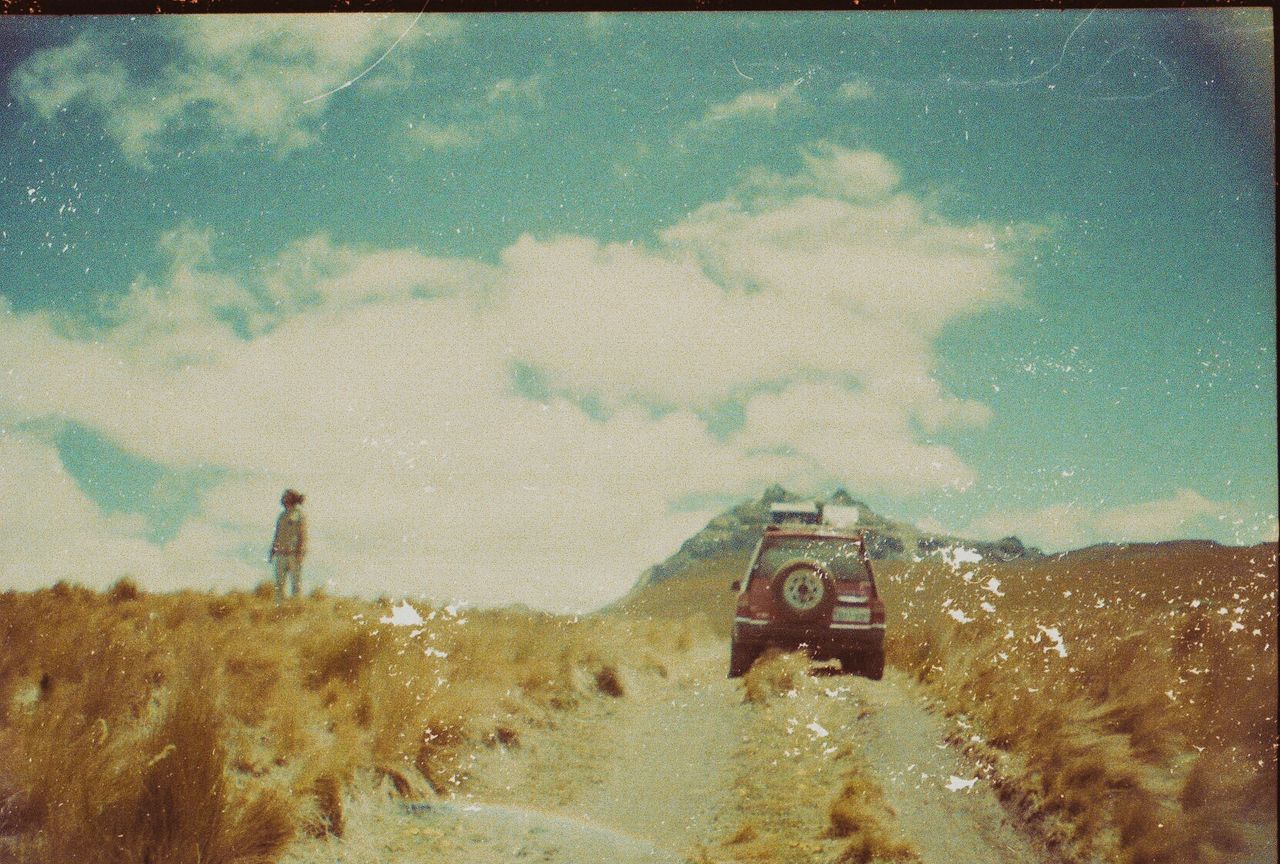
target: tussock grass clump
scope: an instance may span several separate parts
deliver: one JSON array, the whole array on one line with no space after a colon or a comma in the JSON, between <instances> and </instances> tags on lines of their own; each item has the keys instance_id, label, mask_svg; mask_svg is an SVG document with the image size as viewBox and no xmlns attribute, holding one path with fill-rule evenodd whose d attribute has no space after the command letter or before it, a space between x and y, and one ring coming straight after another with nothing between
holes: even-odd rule
<instances>
[{"instance_id":1,"label":"tussock grass clump","mask_svg":"<svg viewBox=\"0 0 1280 864\"><path fill-rule=\"evenodd\" d=\"M884 797L883 791L863 766L857 766L849 774L841 790L830 806L828 836L838 838L850 838L850 842L841 852L837 860L841 864L867 864L872 861L889 861L908 862L919 861L919 853L896 829L896 814Z\"/></svg>"},{"instance_id":2,"label":"tussock grass clump","mask_svg":"<svg viewBox=\"0 0 1280 864\"><path fill-rule=\"evenodd\" d=\"M114 603L120 603L135 600L138 598L141 592L136 582L132 579L128 577L122 577L108 590L107 595L108 599Z\"/></svg>"},{"instance_id":3,"label":"tussock grass clump","mask_svg":"<svg viewBox=\"0 0 1280 864\"><path fill-rule=\"evenodd\" d=\"M754 664L744 677L745 693L744 698L747 703L764 704L772 697L784 695L796 689L797 685L807 673L811 662L809 657L801 652L785 652L771 648Z\"/></svg>"},{"instance_id":4,"label":"tussock grass clump","mask_svg":"<svg viewBox=\"0 0 1280 864\"><path fill-rule=\"evenodd\" d=\"M295 836L323 839L350 833L349 805L380 789L408 797L452 793L466 782L467 748L496 744L518 747L521 727L586 699L625 696L622 665L610 646L681 638L655 626L625 633L623 622L506 611L468 613L419 606L423 625L403 628L385 622L390 606L320 595L275 606L273 586L218 596L190 592L146 594L124 580L100 594L64 582L44 591L0 593L0 858L22 864L68 861L109 864L269 864Z\"/></svg>"},{"instance_id":5,"label":"tussock grass clump","mask_svg":"<svg viewBox=\"0 0 1280 864\"><path fill-rule=\"evenodd\" d=\"M601 693L616 698L625 696L625 690L617 668L611 664L606 664L596 671L594 677L596 689Z\"/></svg>"},{"instance_id":6,"label":"tussock grass clump","mask_svg":"<svg viewBox=\"0 0 1280 864\"><path fill-rule=\"evenodd\" d=\"M930 685L950 709L980 719L986 739L965 746L992 766L1003 798L1039 826L1067 858L1103 857L1134 864L1167 861L1206 864L1240 860L1249 832L1276 823L1276 547L1227 548L1193 544L1158 544L1126 550L1085 551L1045 561L970 565L882 563L879 582L890 612L887 648L889 661Z\"/></svg>"},{"instance_id":7,"label":"tussock grass clump","mask_svg":"<svg viewBox=\"0 0 1280 864\"><path fill-rule=\"evenodd\" d=\"M17 864L53 861L102 862L216 862L220 864L263 864L277 858L294 833L292 804L273 790L238 791L228 781L222 723L210 693L193 678L182 684L153 728L144 724L124 725L49 706L28 726L8 727L4 732L26 744L27 761L16 761L11 769L24 819L14 832L29 839L15 848ZM39 735L51 723L53 736Z\"/></svg>"}]
</instances>

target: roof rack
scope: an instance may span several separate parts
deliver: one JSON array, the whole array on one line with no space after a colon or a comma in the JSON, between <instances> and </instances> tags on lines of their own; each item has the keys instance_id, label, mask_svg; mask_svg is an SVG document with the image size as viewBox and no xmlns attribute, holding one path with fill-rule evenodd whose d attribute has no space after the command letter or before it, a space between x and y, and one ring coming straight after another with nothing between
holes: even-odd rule
<instances>
[{"instance_id":1,"label":"roof rack","mask_svg":"<svg viewBox=\"0 0 1280 864\"><path fill-rule=\"evenodd\" d=\"M770 525L774 526L786 523L796 523L812 525L821 524L821 512L815 502L809 501L807 502L775 503L770 506Z\"/></svg>"}]
</instances>

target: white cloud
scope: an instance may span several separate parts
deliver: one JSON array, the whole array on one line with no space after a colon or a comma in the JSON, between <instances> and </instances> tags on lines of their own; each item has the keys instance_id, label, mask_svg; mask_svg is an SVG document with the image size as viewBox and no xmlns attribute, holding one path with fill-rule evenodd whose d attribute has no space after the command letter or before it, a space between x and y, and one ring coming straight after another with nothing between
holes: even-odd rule
<instances>
[{"instance_id":1,"label":"white cloud","mask_svg":"<svg viewBox=\"0 0 1280 864\"><path fill-rule=\"evenodd\" d=\"M821 142L810 152L804 154L805 163L817 189L850 201L873 201L882 199L900 184L900 176L895 166L884 155L871 151L852 151L827 142Z\"/></svg>"},{"instance_id":2,"label":"white cloud","mask_svg":"<svg viewBox=\"0 0 1280 864\"><path fill-rule=\"evenodd\" d=\"M954 398L933 377L932 339L947 323L982 307L1016 301L1001 233L982 225L951 225L887 183L897 169L876 157L821 144L808 153L805 171L761 193L749 186L674 225L651 247L600 243L584 237L520 238L492 265L400 250L342 248L323 235L297 241L245 280L218 269L214 236L187 225L161 239L173 263L158 279L138 279L94 338L74 338L45 315L0 311L0 423L74 419L135 454L171 467L214 466L224 479L202 499L203 509L164 550L153 550L109 521L84 523L137 553L137 566L162 585L180 558L192 579L265 577L265 565L248 563L264 550L281 488L295 486L307 492L314 540L308 578L333 580L343 589L587 609L619 595L646 566L666 555L712 514L673 512L673 502L752 495L775 480L809 492L839 484L899 494L963 487L975 478L958 452L922 439L923 433L987 422L987 406ZM743 426L716 439L698 414L729 398L745 402ZM541 403L518 394L511 377L515 363L534 367L556 395ZM608 416L593 420L576 403L594 395Z\"/></svg>"},{"instance_id":3,"label":"white cloud","mask_svg":"<svg viewBox=\"0 0 1280 864\"><path fill-rule=\"evenodd\" d=\"M852 80L842 84L838 91L843 98L853 101L857 101L869 99L874 97L874 90L868 82L861 80Z\"/></svg>"},{"instance_id":4,"label":"white cloud","mask_svg":"<svg viewBox=\"0 0 1280 864\"><path fill-rule=\"evenodd\" d=\"M1053 551L1075 548L1099 541L1093 527L1096 514L1077 504L1057 504L1036 510L1014 509L986 513L961 530L941 532L979 539L997 539L1015 534L1027 544ZM935 526L930 530L939 530L940 526Z\"/></svg>"},{"instance_id":5,"label":"white cloud","mask_svg":"<svg viewBox=\"0 0 1280 864\"><path fill-rule=\"evenodd\" d=\"M2 396L13 420L66 415L92 426L130 451L168 465L217 464L229 478L209 493L202 513L161 556L138 546L135 566L148 582L164 583L172 551L209 546L235 564L238 545L264 549L280 488L299 485L309 496L315 542L308 572L348 590L414 592L486 602L515 599L555 607L590 608L619 595L646 565L666 555L710 514L671 515L669 502L689 493L748 495L777 475L782 460L746 457L718 445L691 414L679 411L656 421L634 408L599 424L563 400L544 405L512 393L504 358L477 327L464 299L408 299L301 315L201 367L171 369L102 345L60 339L39 319L7 315L1 325L6 361L18 369ZM112 570L86 567L79 578L93 582ZM185 570L203 585L211 569ZM104 535L119 538L108 524L96 525Z\"/></svg>"},{"instance_id":6,"label":"white cloud","mask_svg":"<svg viewBox=\"0 0 1280 864\"><path fill-rule=\"evenodd\" d=\"M486 100L491 103L501 103L505 102L542 104L544 96L544 78L540 75L534 75L523 79L507 78L501 79L493 83L486 91Z\"/></svg>"},{"instance_id":7,"label":"white cloud","mask_svg":"<svg viewBox=\"0 0 1280 864\"><path fill-rule=\"evenodd\" d=\"M523 127L522 116L505 110L494 114L482 115L458 109L474 115L441 123L423 120L412 123L408 131L408 140L427 149L442 152L474 148L492 140L508 139L516 136Z\"/></svg>"},{"instance_id":8,"label":"white cloud","mask_svg":"<svg viewBox=\"0 0 1280 864\"><path fill-rule=\"evenodd\" d=\"M883 158L823 144L808 154L804 173L778 179L763 193L754 185L698 210L663 232L655 249L628 244L600 245L585 237L522 238L502 254L502 287L491 313L510 354L545 371L556 386L609 399L632 397L656 403L702 408L757 386L807 376L860 384L890 403L904 403L926 429L985 422L986 406L948 397L932 377L932 340L946 324L981 309L1019 301L1021 290L1006 274L1012 258L1004 247L1019 231L981 225L952 225L926 210L916 199L886 186L897 170Z\"/></svg>"},{"instance_id":9,"label":"white cloud","mask_svg":"<svg viewBox=\"0 0 1280 864\"><path fill-rule=\"evenodd\" d=\"M61 580L104 587L124 576L132 576L146 589L165 590L191 586L191 574L199 574L205 586L243 585L257 575L224 555L235 539L215 530L188 527L180 538L162 551L144 539L145 526L139 517L104 514L79 488L63 468L56 447L32 437L0 431L0 521L6 528L0 535L0 585L26 590L44 587Z\"/></svg>"},{"instance_id":10,"label":"white cloud","mask_svg":"<svg viewBox=\"0 0 1280 864\"><path fill-rule=\"evenodd\" d=\"M526 128L526 112L545 107L544 79L539 74L523 79L506 78L496 81L487 88L482 102L461 102L448 107L447 114L449 119L429 120L424 117L409 124L407 139L410 144L439 152L471 149L493 141L514 138Z\"/></svg>"},{"instance_id":11,"label":"white cloud","mask_svg":"<svg viewBox=\"0 0 1280 864\"><path fill-rule=\"evenodd\" d=\"M851 392L831 384L799 384L779 394L766 394L753 399L746 408L746 424L737 439L747 448L789 451L819 471L815 489L839 483L874 493L911 494L944 488L965 488L973 483L974 472L948 447L918 443L910 425L910 405L895 401L885 393L874 390Z\"/></svg>"},{"instance_id":12,"label":"white cloud","mask_svg":"<svg viewBox=\"0 0 1280 864\"><path fill-rule=\"evenodd\" d=\"M37 53L14 72L13 89L46 119L83 106L101 115L106 129L129 157L145 165L151 156L174 145L174 135L186 131L206 146L226 146L246 139L263 141L282 155L311 143L328 100L312 100L363 73L408 29L413 15L306 15L218 16L178 16L167 24L174 58L144 76L129 73L117 47L99 36L81 35L72 44ZM452 33L456 25L449 19L432 17L406 34L401 49L431 36ZM389 75L403 80L408 72L403 56L392 55L357 86L375 87Z\"/></svg>"},{"instance_id":13,"label":"white cloud","mask_svg":"<svg viewBox=\"0 0 1280 864\"><path fill-rule=\"evenodd\" d=\"M1098 529L1109 536L1138 541L1162 540L1202 526L1205 520L1227 520L1237 517L1237 508L1224 502L1213 501L1190 489L1180 489L1171 498L1150 501L1108 510L1100 515L1097 521Z\"/></svg>"},{"instance_id":14,"label":"white cloud","mask_svg":"<svg viewBox=\"0 0 1280 864\"><path fill-rule=\"evenodd\" d=\"M787 84L771 89L757 88L743 91L729 101L712 104L700 120L695 123L696 126L707 126L740 119L771 119L777 116L780 110L801 104L796 84Z\"/></svg>"},{"instance_id":15,"label":"white cloud","mask_svg":"<svg viewBox=\"0 0 1280 864\"><path fill-rule=\"evenodd\" d=\"M42 118L51 119L66 106L82 99L110 104L126 98L128 86L127 71L119 61L101 51L90 38L82 35L70 44L49 49L34 56L14 73L14 88L27 99Z\"/></svg>"},{"instance_id":16,"label":"white cloud","mask_svg":"<svg viewBox=\"0 0 1280 864\"><path fill-rule=\"evenodd\" d=\"M987 513L957 533L963 536L992 539L1015 534L1029 544L1056 551L1080 547L1102 542L1150 542L1182 537L1228 537L1239 543L1252 543L1268 538L1267 526L1250 519L1247 509L1236 503L1212 500L1193 490L1183 488L1171 496L1114 508L1094 508L1076 503L1059 504L1036 510L1012 510Z\"/></svg>"}]
</instances>

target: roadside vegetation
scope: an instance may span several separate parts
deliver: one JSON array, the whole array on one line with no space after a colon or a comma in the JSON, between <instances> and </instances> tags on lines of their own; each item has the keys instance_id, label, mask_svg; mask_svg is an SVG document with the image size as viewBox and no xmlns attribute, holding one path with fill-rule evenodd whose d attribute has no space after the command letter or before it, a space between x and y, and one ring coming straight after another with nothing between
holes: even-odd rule
<instances>
[{"instance_id":1,"label":"roadside vegetation","mask_svg":"<svg viewBox=\"0 0 1280 864\"><path fill-rule=\"evenodd\" d=\"M1276 544L1243 548L1181 542L1098 548L1037 560L1007 562L944 560L874 562L880 588L889 609L887 661L923 683L966 731L954 740L978 759L1007 806L1022 816L1064 860L1098 860L1137 864L1217 864L1245 860L1276 833L1277 729L1277 583ZM743 576L745 559L727 557L699 560L689 574L649 586L620 605L618 610L654 621L675 621L693 610L727 639L735 599L728 583ZM767 694L777 669L745 679L748 694Z\"/></svg>"},{"instance_id":2,"label":"roadside vegetation","mask_svg":"<svg viewBox=\"0 0 1280 864\"><path fill-rule=\"evenodd\" d=\"M722 846L733 861L782 864L799 860L851 864L878 862L919 862L918 850L902 836L896 816L875 776L853 740L833 740L823 724L836 728L838 721L828 716L833 702L823 693L824 685L807 675L811 664L803 654L772 649L763 654L743 678L743 701L753 707L749 730L743 739L748 775L740 778L741 808L746 819ZM814 726L802 726L796 716L812 717Z\"/></svg>"},{"instance_id":3,"label":"roadside vegetation","mask_svg":"<svg viewBox=\"0 0 1280 864\"><path fill-rule=\"evenodd\" d=\"M277 860L294 837L343 835L351 800L375 790L409 799L445 794L465 783L468 747L520 747L521 729L548 722L587 699L625 698L621 645L627 661L661 674L661 655L678 649L687 632L610 620L584 620L527 612L415 608L317 596L275 607L269 589L251 593L146 595L126 579L104 594L64 584L37 593L0 593L0 859L21 864L57 861L170 864L267 864Z\"/></svg>"},{"instance_id":4,"label":"roadside vegetation","mask_svg":"<svg viewBox=\"0 0 1280 864\"><path fill-rule=\"evenodd\" d=\"M665 676L669 659L709 637L727 637L734 597L729 588L746 561L727 558L696 561L693 572L649 586L602 615L579 619L522 611L469 611L315 596L276 607L271 592L146 594L126 579L103 594L64 584L35 593L0 593L0 859L16 863L272 864L296 838L315 842L359 832L360 807L377 794L412 799L450 794L466 784L469 755L479 748L520 748L522 737L590 700L626 699L633 674ZM959 729L953 741L978 759L983 779L1066 860L1148 864L1225 864L1247 860L1276 829L1277 577L1275 544L1244 549L1179 543L1089 550L1036 561L994 563L951 554L947 561L877 562L878 581L889 610L888 661L926 687ZM831 739L839 754L803 764L792 785L813 795L750 813L706 860L790 861L794 836L843 861L913 859L855 744ZM772 653L744 678L744 701L762 742L789 737L789 722L813 685L802 657ZM777 753L746 753L765 777Z\"/></svg>"},{"instance_id":5,"label":"roadside vegetation","mask_svg":"<svg viewBox=\"0 0 1280 864\"><path fill-rule=\"evenodd\" d=\"M890 610L888 660L928 685L951 713L972 726L956 741L988 765L988 775L1008 805L1024 814L1065 857L1145 864L1214 864L1247 858L1253 841L1276 832L1276 545L1226 549L1192 542L1082 551L1037 562L881 563L879 583Z\"/></svg>"}]
</instances>

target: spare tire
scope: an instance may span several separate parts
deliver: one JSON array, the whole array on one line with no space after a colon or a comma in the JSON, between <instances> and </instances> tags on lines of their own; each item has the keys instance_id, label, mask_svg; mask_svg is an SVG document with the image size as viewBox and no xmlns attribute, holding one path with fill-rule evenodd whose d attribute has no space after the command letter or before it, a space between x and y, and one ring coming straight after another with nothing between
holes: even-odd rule
<instances>
[{"instance_id":1,"label":"spare tire","mask_svg":"<svg viewBox=\"0 0 1280 864\"><path fill-rule=\"evenodd\" d=\"M781 565L773 574L771 587L777 603L777 610L783 618L799 621L809 621L828 617L836 599L835 583L829 573L817 562L807 559L797 559Z\"/></svg>"}]
</instances>

